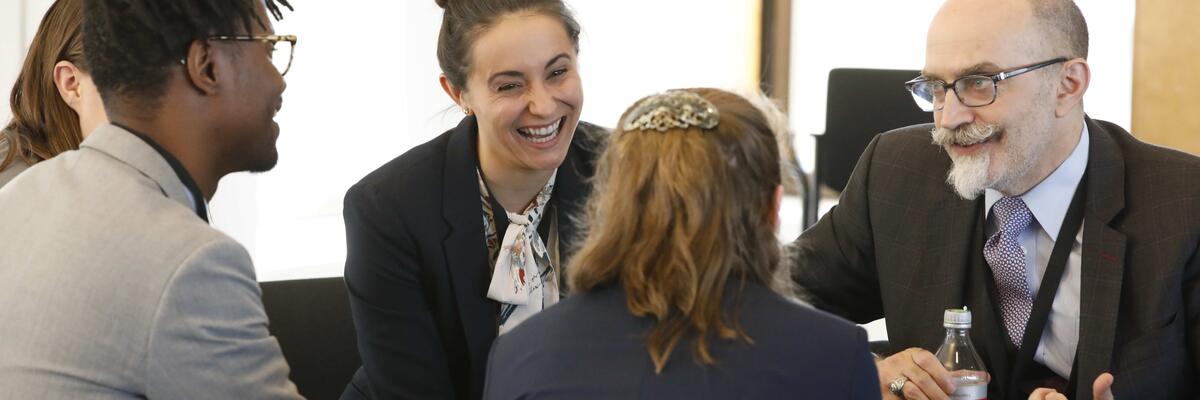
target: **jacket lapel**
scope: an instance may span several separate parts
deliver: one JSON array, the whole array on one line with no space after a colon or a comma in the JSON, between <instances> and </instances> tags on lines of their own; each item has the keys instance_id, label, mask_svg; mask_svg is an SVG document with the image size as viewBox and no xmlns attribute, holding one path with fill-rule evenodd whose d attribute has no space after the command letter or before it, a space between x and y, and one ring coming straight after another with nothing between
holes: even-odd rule
<instances>
[{"instance_id":1,"label":"jacket lapel","mask_svg":"<svg viewBox=\"0 0 1200 400\"><path fill-rule=\"evenodd\" d=\"M149 144L134 134L120 127L110 124L103 124L93 131L80 147L91 148L104 153L136 169L155 183L159 191L165 196L183 205L189 209L194 208L186 187L167 161Z\"/></svg>"},{"instance_id":2,"label":"jacket lapel","mask_svg":"<svg viewBox=\"0 0 1200 400\"><path fill-rule=\"evenodd\" d=\"M469 350L472 369L484 368L488 347L497 334L496 318L498 304L486 298L489 272L481 205L481 199L476 172L477 159L476 144L477 131L475 117L466 117L453 131L446 152L443 186L443 217L449 228L449 233L443 242L443 249Z\"/></svg>"},{"instance_id":3,"label":"jacket lapel","mask_svg":"<svg viewBox=\"0 0 1200 400\"><path fill-rule=\"evenodd\" d=\"M1109 226L1125 206L1125 170L1123 157L1110 132L1089 118L1084 118L1090 133L1089 158L1087 168L1088 183L1081 261L1080 325L1077 352L1078 369L1076 399L1091 399L1091 382L1100 374L1110 370L1125 263L1126 236Z\"/></svg>"},{"instance_id":4,"label":"jacket lapel","mask_svg":"<svg viewBox=\"0 0 1200 400\"><path fill-rule=\"evenodd\" d=\"M582 169L584 162L580 159L584 156L575 141L572 145L563 163L558 169L555 190L553 197L558 222L557 227L559 234L560 251L562 255L562 262L565 266L573 253L579 239L579 227L575 220L582 217L581 213L585 207L586 197L588 193L586 181L591 175ZM582 133L577 131L576 135Z\"/></svg>"}]
</instances>

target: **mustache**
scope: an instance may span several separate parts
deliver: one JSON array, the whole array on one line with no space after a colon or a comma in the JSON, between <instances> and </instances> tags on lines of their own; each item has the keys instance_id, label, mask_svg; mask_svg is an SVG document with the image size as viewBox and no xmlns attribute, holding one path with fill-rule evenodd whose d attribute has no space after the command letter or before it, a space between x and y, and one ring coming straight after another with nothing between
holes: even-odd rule
<instances>
[{"instance_id":1,"label":"mustache","mask_svg":"<svg viewBox=\"0 0 1200 400\"><path fill-rule=\"evenodd\" d=\"M954 145L965 146L980 143L1001 134L1003 130L999 124L972 124L954 129L948 129L940 127L934 127L931 132L932 134L932 140L935 145L942 146Z\"/></svg>"}]
</instances>

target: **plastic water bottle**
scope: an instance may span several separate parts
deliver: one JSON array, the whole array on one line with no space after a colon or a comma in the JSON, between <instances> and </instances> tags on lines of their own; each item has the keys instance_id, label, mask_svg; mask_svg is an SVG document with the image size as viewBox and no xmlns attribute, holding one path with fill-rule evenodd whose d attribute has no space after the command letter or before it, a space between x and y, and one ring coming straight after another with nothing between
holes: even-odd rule
<instances>
[{"instance_id":1,"label":"plastic water bottle","mask_svg":"<svg viewBox=\"0 0 1200 400\"><path fill-rule=\"evenodd\" d=\"M972 322L972 313L964 307L963 309L947 309L944 314L945 339L935 355L952 376L957 390L949 396L953 400L986 400L988 383L990 378L980 357L974 347L969 335Z\"/></svg>"}]
</instances>

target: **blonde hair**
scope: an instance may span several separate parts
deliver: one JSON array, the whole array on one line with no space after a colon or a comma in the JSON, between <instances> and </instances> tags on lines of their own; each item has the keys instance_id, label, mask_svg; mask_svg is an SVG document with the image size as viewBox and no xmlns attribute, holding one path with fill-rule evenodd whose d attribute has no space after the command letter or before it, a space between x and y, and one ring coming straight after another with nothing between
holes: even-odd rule
<instances>
[{"instance_id":1,"label":"blonde hair","mask_svg":"<svg viewBox=\"0 0 1200 400\"><path fill-rule=\"evenodd\" d=\"M627 294L627 306L633 315L653 317L657 322L646 337L647 352L660 374L678 342L685 337L694 337L693 355L699 363L716 364L707 346L710 335L725 340L739 339L753 343L737 323L736 311L727 317L721 313L727 282L734 279L734 304L740 303L742 287L747 281L763 284L784 294L789 289L779 281L780 249L774 230L775 189L781 182L776 138L762 112L744 98L721 89L687 89L714 104L720 113L719 124L709 131L696 127L663 131L616 130L597 165L594 194L588 204L585 224L587 236L568 270L572 291L581 292L619 283Z\"/></svg>"}]
</instances>

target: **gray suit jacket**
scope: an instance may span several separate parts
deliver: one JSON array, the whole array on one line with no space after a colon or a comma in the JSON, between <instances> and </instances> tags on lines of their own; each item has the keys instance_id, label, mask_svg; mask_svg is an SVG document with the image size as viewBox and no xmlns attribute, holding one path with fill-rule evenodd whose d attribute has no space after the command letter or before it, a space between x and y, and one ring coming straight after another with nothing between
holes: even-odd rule
<instances>
[{"instance_id":1,"label":"gray suit jacket","mask_svg":"<svg viewBox=\"0 0 1200 400\"><path fill-rule=\"evenodd\" d=\"M191 208L186 188L165 159L142 139L119 127L106 124L93 132L80 148L33 166L0 192L0 325L0 399L291 399L300 397L288 377L289 370L276 340L270 336L252 265L247 252L231 238L207 225Z\"/></svg>"},{"instance_id":2,"label":"gray suit jacket","mask_svg":"<svg viewBox=\"0 0 1200 400\"><path fill-rule=\"evenodd\" d=\"M993 378L988 392L991 400L1022 398L1007 387L1013 358L987 284L992 278L982 258L983 226L983 199L961 200L944 181L951 162L945 151L931 143L929 124L890 131L875 138L862 155L838 205L791 245L792 256L798 267L793 278L811 294L814 305L860 323L886 316L889 338L894 351L917 346L934 352L943 340L942 310L967 305L976 313L971 335ZM1115 398L1190 399L1200 396L1195 383L1200 373L1200 179L1200 158L1141 142L1116 125L1087 118L1090 140L1082 252L1080 326L1077 353L1079 383L1074 399L1091 399L1091 383L1101 372L1110 371L1115 375Z\"/></svg>"}]
</instances>

